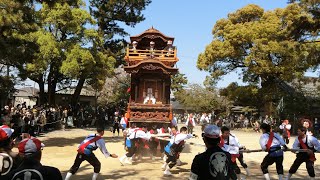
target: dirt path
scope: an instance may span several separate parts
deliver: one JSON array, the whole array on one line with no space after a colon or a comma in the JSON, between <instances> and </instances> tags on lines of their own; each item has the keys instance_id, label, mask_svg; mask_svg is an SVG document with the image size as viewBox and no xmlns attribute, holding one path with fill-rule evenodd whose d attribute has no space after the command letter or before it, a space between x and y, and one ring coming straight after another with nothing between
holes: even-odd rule
<instances>
[{"instance_id":1,"label":"dirt path","mask_svg":"<svg viewBox=\"0 0 320 180\"><path fill-rule=\"evenodd\" d=\"M136 162L132 165L121 166L118 159L108 158L106 159L99 150L95 151L95 154L100 161L102 165L101 171L99 179L119 179L142 180L150 179L154 180L161 179L188 179L190 169L194 156L199 153L204 151L204 147L186 145L184 150L180 157L183 164L182 166L177 166L172 169L173 177L164 177L161 168L163 161L159 158L152 162L149 158L144 158L141 162ZM39 138L43 141L46 146L43 151L42 164L58 167L64 176L73 163L76 155L77 146L84 138L87 134L94 132L93 130L71 129L72 130L50 132ZM266 153L262 152L260 153L255 153L245 154L244 158L253 174L245 179L260 180L264 179L260 169L260 164ZM245 145L249 149L258 149L259 145L258 142L261 134L252 132L232 131L239 139L241 144ZM123 148L123 140L121 137L117 138L112 138L112 134L110 131L106 131L104 139L105 139L107 148L110 152L122 156L125 152ZM93 167L84 161L76 175L71 178L74 180L88 180L92 177ZM295 154L286 151L284 161L284 171L286 175L295 158ZM291 179L306 179L308 176L304 165L303 163L298 171ZM319 163L320 159L320 154L315 155L318 159L315 164L316 177L320 178L320 167ZM277 179L275 164L268 168L272 179ZM203 143L201 138L196 138L188 141L192 142ZM195 132L200 136L200 127L196 127ZM289 145L291 147L294 139L292 138ZM242 173L245 173L244 169L241 167Z\"/></svg>"}]
</instances>

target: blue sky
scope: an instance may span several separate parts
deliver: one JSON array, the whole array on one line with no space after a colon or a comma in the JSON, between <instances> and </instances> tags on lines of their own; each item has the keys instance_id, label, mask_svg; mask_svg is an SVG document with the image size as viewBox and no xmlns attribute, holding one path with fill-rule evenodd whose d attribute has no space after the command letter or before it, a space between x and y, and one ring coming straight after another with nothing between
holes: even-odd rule
<instances>
[{"instance_id":1,"label":"blue sky","mask_svg":"<svg viewBox=\"0 0 320 180\"><path fill-rule=\"evenodd\" d=\"M197 58L199 53L203 52L206 46L211 42L212 38L211 32L216 21L222 18L226 18L228 14L249 4L256 4L267 10L271 10L277 8L284 8L287 4L287 0L201 0L197 1L191 0L153 0L143 13L146 19L142 22L138 24L133 28L129 27L125 27L126 30L131 36L139 34L148 29L152 26L166 35L175 37L174 45L178 48L178 53L179 61L177 65L181 73L183 73L187 76L189 83L195 83L202 84L207 73L199 70L196 67ZM218 82L217 87L225 87L232 82L236 81L240 84L243 84L236 73L231 73L231 74L224 76L222 80ZM87 5L89 5L88 0L85 0ZM34 84L29 81L26 82L29 84ZM129 37L125 38L129 41Z\"/></svg>"},{"instance_id":2,"label":"blue sky","mask_svg":"<svg viewBox=\"0 0 320 180\"><path fill-rule=\"evenodd\" d=\"M284 8L287 4L287 0L203 0L199 1L173 0L154 0L143 13L145 14L146 20L136 25L136 28L126 28L130 35L135 35L139 34L152 26L166 35L175 37L174 45L178 47L178 56L180 61L177 64L180 72L186 74L190 84L191 83L197 83L202 84L207 73L199 70L196 67L197 58L199 53L203 52L206 46L211 42L212 38L211 32L216 21L223 18L226 18L228 14L249 4L256 4L265 9L266 10L271 10L277 8ZM222 80L218 82L217 87L225 87L230 83L236 81L240 84L242 84L237 74L233 73L232 74L224 76Z\"/></svg>"}]
</instances>

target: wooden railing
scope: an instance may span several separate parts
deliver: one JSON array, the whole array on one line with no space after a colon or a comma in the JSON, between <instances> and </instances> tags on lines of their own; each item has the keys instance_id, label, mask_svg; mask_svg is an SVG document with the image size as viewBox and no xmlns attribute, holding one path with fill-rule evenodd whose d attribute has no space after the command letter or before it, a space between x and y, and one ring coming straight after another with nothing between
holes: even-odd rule
<instances>
[{"instance_id":1,"label":"wooden railing","mask_svg":"<svg viewBox=\"0 0 320 180\"><path fill-rule=\"evenodd\" d=\"M145 58L146 57L157 58L161 60L170 61L177 61L177 51L176 47L173 51L163 50L141 50L139 49L135 50L128 48L127 47L126 54L126 59L129 61L135 61L141 59L141 60Z\"/></svg>"}]
</instances>

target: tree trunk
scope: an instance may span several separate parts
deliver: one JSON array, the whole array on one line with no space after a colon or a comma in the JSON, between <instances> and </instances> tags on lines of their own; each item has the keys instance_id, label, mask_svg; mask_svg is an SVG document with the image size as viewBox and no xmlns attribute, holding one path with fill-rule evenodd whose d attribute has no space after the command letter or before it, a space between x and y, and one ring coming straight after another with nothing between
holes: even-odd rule
<instances>
[{"instance_id":1,"label":"tree trunk","mask_svg":"<svg viewBox=\"0 0 320 180\"><path fill-rule=\"evenodd\" d=\"M79 80L73 95L72 96L72 106L75 107L77 106L75 105L79 102L80 96L81 91L85 82L85 77L82 75Z\"/></svg>"},{"instance_id":2,"label":"tree trunk","mask_svg":"<svg viewBox=\"0 0 320 180\"><path fill-rule=\"evenodd\" d=\"M32 80L36 82L39 86L39 98L37 102L37 105L42 105L46 103L47 99L47 97L45 93L45 87L44 89L45 83L43 79L43 74L41 74L36 77L28 77Z\"/></svg>"},{"instance_id":3,"label":"tree trunk","mask_svg":"<svg viewBox=\"0 0 320 180\"><path fill-rule=\"evenodd\" d=\"M42 79L37 82L39 86L39 100L38 105L43 105L45 102L45 98L46 100L45 96L44 83Z\"/></svg>"},{"instance_id":4,"label":"tree trunk","mask_svg":"<svg viewBox=\"0 0 320 180\"><path fill-rule=\"evenodd\" d=\"M55 105L55 92L57 84L58 74L60 72L56 72L55 70L50 69L50 72L48 78L48 104L51 105Z\"/></svg>"}]
</instances>

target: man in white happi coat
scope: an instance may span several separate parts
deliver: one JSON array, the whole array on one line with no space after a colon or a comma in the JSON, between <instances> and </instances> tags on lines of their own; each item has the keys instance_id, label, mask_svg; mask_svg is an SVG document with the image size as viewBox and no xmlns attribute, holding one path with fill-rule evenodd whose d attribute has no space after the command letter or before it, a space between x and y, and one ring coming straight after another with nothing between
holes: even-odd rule
<instances>
[{"instance_id":1,"label":"man in white happi coat","mask_svg":"<svg viewBox=\"0 0 320 180\"><path fill-rule=\"evenodd\" d=\"M302 163L305 162L306 164L306 168L311 180L315 179L314 163L316 160L315 156L314 151L320 152L320 144L318 140L314 137L311 135L306 135L307 129L304 127L299 127L297 133L298 131L298 137L296 138L292 147L294 149L304 149L307 151L305 152L301 152L297 153L296 158L291 167L289 170L289 173L286 179L287 180L291 179L292 174L294 174Z\"/></svg>"},{"instance_id":2,"label":"man in white happi coat","mask_svg":"<svg viewBox=\"0 0 320 180\"><path fill-rule=\"evenodd\" d=\"M240 169L237 164L237 157L238 159L240 155L239 150L242 146L239 142L238 138L234 135L230 133L230 129L227 127L225 126L221 128L221 132L222 134L221 136L220 147L231 154L231 164L230 164L236 175L236 177L233 177L231 176L232 179L241 179L241 173ZM248 168L244 169L246 170L247 174L249 174L249 172Z\"/></svg>"}]
</instances>

